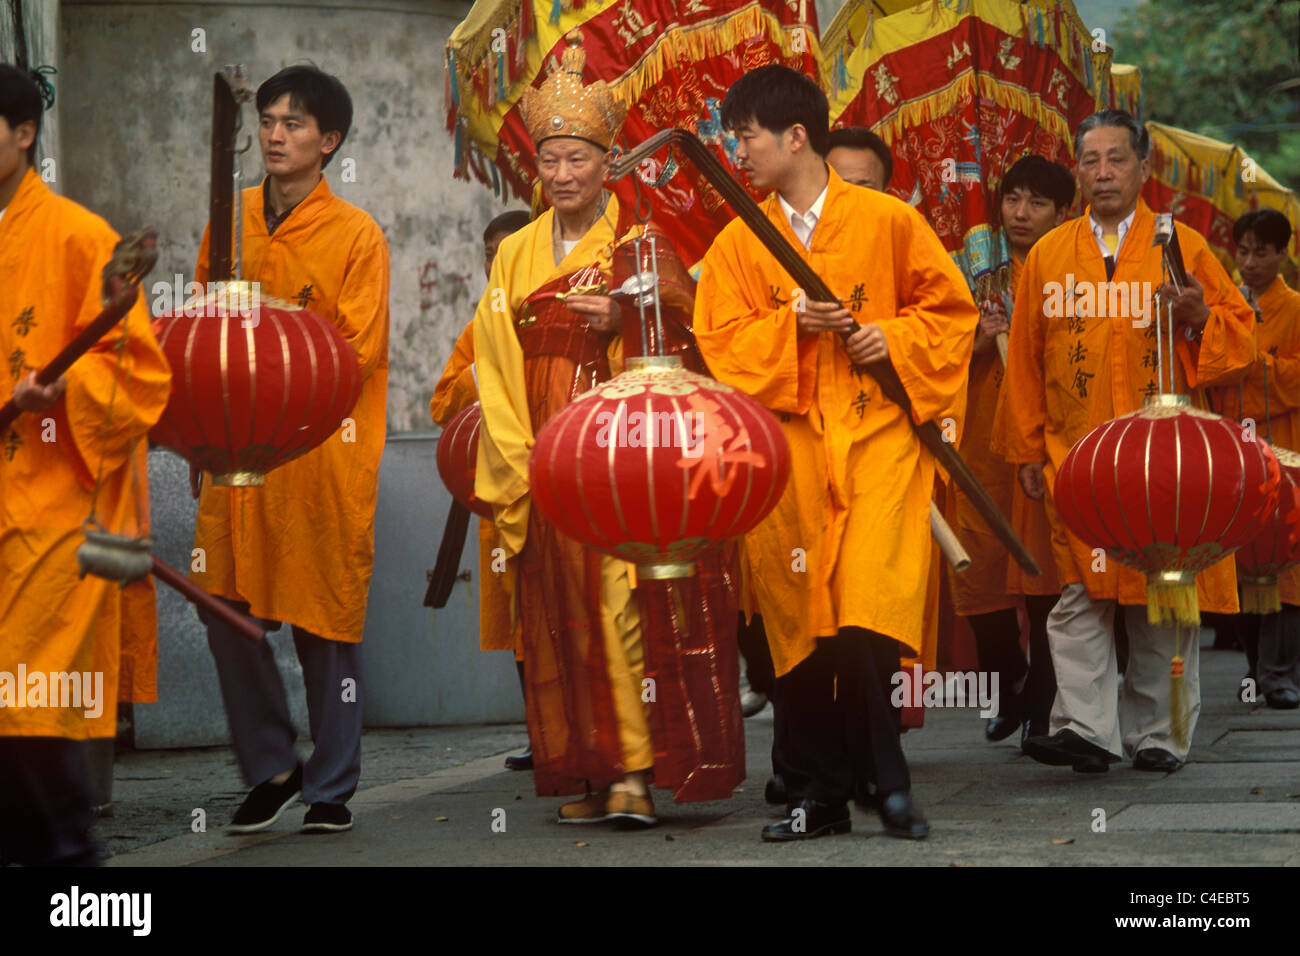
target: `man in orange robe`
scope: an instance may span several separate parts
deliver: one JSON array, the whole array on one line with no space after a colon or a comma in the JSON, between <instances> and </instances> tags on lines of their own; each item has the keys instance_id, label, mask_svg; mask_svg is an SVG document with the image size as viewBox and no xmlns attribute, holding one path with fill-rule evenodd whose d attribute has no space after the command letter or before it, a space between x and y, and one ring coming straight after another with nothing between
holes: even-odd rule
<instances>
[{"instance_id":1,"label":"man in orange robe","mask_svg":"<svg viewBox=\"0 0 1300 956\"><path fill-rule=\"evenodd\" d=\"M1023 573L965 495L955 489L949 496L948 519L973 560L970 568L959 574L948 568L955 613L965 616L974 636L981 670L999 673L999 713L989 718L984 732L988 741L1002 740L1024 724L1023 737L1046 733L1056 686L1046 639L1046 619L1059 594L1043 503L1026 500L1015 479L1016 468L991 451L992 428L1005 368L996 342L1009 328L1009 305L1028 252L1043 235L1063 222L1074 199L1075 181L1068 168L1033 154L1020 159L1008 169L999 188L1002 226L1013 255L1009 292L981 303L981 320L974 342L967 401L968 413L960 447L964 459L1024 540L1044 574L1033 578ZM1031 661L1027 664L1019 644L1020 626L1016 607L1024 593L1031 641Z\"/></svg>"},{"instance_id":2,"label":"man in orange robe","mask_svg":"<svg viewBox=\"0 0 1300 956\"><path fill-rule=\"evenodd\" d=\"M1283 214L1270 208L1247 212L1233 225L1237 267L1245 283L1240 289L1255 309L1257 358L1239 388L1223 388L1223 414L1236 419L1253 419L1258 434L1277 448L1300 451L1300 294L1290 288L1278 273L1292 238L1292 225ZM1248 657L1249 672L1269 707L1288 710L1300 706L1300 566L1277 576L1283 610L1263 615L1242 613L1234 623Z\"/></svg>"},{"instance_id":3,"label":"man in orange robe","mask_svg":"<svg viewBox=\"0 0 1300 956\"><path fill-rule=\"evenodd\" d=\"M277 73L258 88L259 138L267 173L262 185L243 191L243 279L260 283L261 294L293 301L335 324L355 351L363 380L359 400L336 434L310 452L268 473L262 487L217 487L204 483L196 528L194 582L265 621L291 623L306 686L314 750L305 766L299 762L285 691L267 641L251 642L215 619L206 621L237 757L246 782L254 787L233 819L230 832L247 833L267 828L300 796L310 807L303 824L304 832L340 831L352 827L347 805L360 777L362 706L360 652L373 559L373 526L380 462L386 439L389 257L383 233L367 213L334 196L321 172L349 131L352 101L339 80L312 67L294 66ZM207 281L208 237L205 233L196 274L200 282Z\"/></svg>"},{"instance_id":4,"label":"man in orange robe","mask_svg":"<svg viewBox=\"0 0 1300 956\"><path fill-rule=\"evenodd\" d=\"M1161 282L1161 248L1153 246L1154 216L1138 195L1150 169L1146 129L1123 110L1105 110L1083 121L1076 136L1077 176L1089 206L1084 215L1053 230L1030 250L1016 295L1005 387L994 432L995 450L1020 467L1019 482L1030 499L1046 498L1063 593L1048 619L1048 635L1058 686L1048 737L1029 737L1024 751L1041 762L1097 773L1127 753L1139 770L1177 770L1188 751L1171 724L1171 659L1182 653L1190 711L1185 740L1190 741L1199 712L1198 631L1180 641L1176 629L1147 623L1145 576L1097 554L1068 531L1055 512L1048 492L1071 445L1102 423L1140 408L1145 396L1157 394L1154 308L1149 297ZM1179 392L1235 381L1253 358L1249 309L1200 236L1178 224L1178 233L1191 284L1179 295L1170 283L1159 289L1165 302L1172 302L1178 362L1172 371ZM1235 561L1229 557L1196 577L1197 598L1202 611L1236 611ZM1122 698L1118 690L1113 621L1121 607L1131 642ZM1126 283L1127 297L1112 295L1112 284Z\"/></svg>"},{"instance_id":5,"label":"man in orange robe","mask_svg":"<svg viewBox=\"0 0 1300 956\"><path fill-rule=\"evenodd\" d=\"M790 748L784 753L790 817L763 830L765 840L797 840L850 830L848 803L855 780L875 780L887 833L908 838L924 838L929 828L913 802L889 688L899 668L899 644L920 651L931 553L929 517L935 467L904 414L856 364L890 360L912 400L915 421L962 416L970 348L978 316L960 273L920 214L892 196L844 183L825 163L828 111L826 97L808 77L775 64L752 71L733 84L723 104L722 119L738 136L737 157L756 188L775 190L762 210L845 304L811 302L741 220L720 232L703 263L695 310L696 332L701 351L715 376L749 394L778 416L791 451L791 479L777 508L745 539L755 591L771 645ZM839 331L856 330L845 344Z\"/></svg>"},{"instance_id":6,"label":"man in orange robe","mask_svg":"<svg viewBox=\"0 0 1300 956\"><path fill-rule=\"evenodd\" d=\"M155 678L148 668L156 641L156 613L147 579L121 590L116 583L94 576L79 577L77 556L82 524L90 513L108 531L134 536L148 533L146 433L161 415L169 394L170 372L151 331L144 300L138 300L125 319L49 387L37 386L34 376L101 311L101 273L119 237L103 219L49 190L33 168L43 100L28 73L5 63L0 66L0 353L6 361L0 377L0 406L12 398L23 414L0 435L0 864L92 864L96 857L90 838L92 792L86 769L85 742L115 737L119 682L147 690ZM130 632L145 653L133 677L122 667L123 641Z\"/></svg>"},{"instance_id":7,"label":"man in orange robe","mask_svg":"<svg viewBox=\"0 0 1300 956\"><path fill-rule=\"evenodd\" d=\"M510 611L511 596L504 575L494 572L492 551L496 546L496 533L492 520L480 518L478 522L480 649L484 651L514 650L521 688L525 685L518 626L512 626ZM477 385L474 377L473 320L471 319L457 340L431 398L430 413L435 425L444 426L458 413L478 401ZM496 216L484 230L485 276L490 277L492 264L502 239L528 224L529 214L522 210L511 210ZM532 769L532 753L529 747L522 754L506 757L506 769L522 771Z\"/></svg>"}]
</instances>

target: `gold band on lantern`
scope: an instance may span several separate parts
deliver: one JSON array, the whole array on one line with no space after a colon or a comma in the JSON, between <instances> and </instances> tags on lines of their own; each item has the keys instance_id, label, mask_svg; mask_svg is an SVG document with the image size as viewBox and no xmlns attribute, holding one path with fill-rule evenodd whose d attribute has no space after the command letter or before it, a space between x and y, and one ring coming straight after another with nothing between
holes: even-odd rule
<instances>
[{"instance_id":1,"label":"gold band on lantern","mask_svg":"<svg viewBox=\"0 0 1300 956\"><path fill-rule=\"evenodd\" d=\"M636 356L626 359L626 371L633 371L654 372L681 369L682 365L680 357L675 355L667 355L663 356Z\"/></svg>"},{"instance_id":2,"label":"gold band on lantern","mask_svg":"<svg viewBox=\"0 0 1300 956\"><path fill-rule=\"evenodd\" d=\"M265 477L264 473L252 471L236 471L212 476L212 485L219 487L255 487L264 485Z\"/></svg>"},{"instance_id":3,"label":"gold band on lantern","mask_svg":"<svg viewBox=\"0 0 1300 956\"><path fill-rule=\"evenodd\" d=\"M1145 400L1143 406L1145 408L1159 407L1172 408L1185 408L1191 406L1191 399L1189 395L1162 393L1148 396Z\"/></svg>"},{"instance_id":4,"label":"gold band on lantern","mask_svg":"<svg viewBox=\"0 0 1300 956\"><path fill-rule=\"evenodd\" d=\"M695 564L691 562L665 562L667 563L641 564L636 565L638 579L659 580L685 578L695 576Z\"/></svg>"}]
</instances>

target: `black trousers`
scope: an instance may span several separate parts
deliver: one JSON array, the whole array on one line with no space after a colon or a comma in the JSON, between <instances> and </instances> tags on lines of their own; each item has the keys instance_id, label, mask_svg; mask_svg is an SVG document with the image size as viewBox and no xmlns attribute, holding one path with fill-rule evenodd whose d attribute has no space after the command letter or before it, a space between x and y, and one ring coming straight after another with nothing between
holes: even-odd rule
<instances>
[{"instance_id":1,"label":"black trousers","mask_svg":"<svg viewBox=\"0 0 1300 956\"><path fill-rule=\"evenodd\" d=\"M1012 712L1024 719L1043 726L1048 723L1056 691L1056 679L1047 637L1047 618L1059 599L1059 595L1039 596L1026 596L1026 607L1029 624L1030 657L1027 663L1019 643L1019 622L1014 608L966 617L974 635L980 670L999 673L1000 713Z\"/></svg>"},{"instance_id":2,"label":"black trousers","mask_svg":"<svg viewBox=\"0 0 1300 956\"><path fill-rule=\"evenodd\" d=\"M753 692L767 694L773 710L774 735L771 755L773 774L785 778L786 768L782 754L789 746L786 736L779 699L779 683L775 676L774 665L762 616L755 613L748 623L740 612L737 636L740 652L745 664L746 678Z\"/></svg>"},{"instance_id":3,"label":"black trousers","mask_svg":"<svg viewBox=\"0 0 1300 956\"><path fill-rule=\"evenodd\" d=\"M890 704L891 679L899 669L899 644L891 638L860 628L844 628L834 637L819 639L813 653L783 677L776 679L779 727L785 782L791 803L806 799L840 805L853 796L855 781L872 781L881 795L910 789L910 777L899 737L899 711Z\"/></svg>"},{"instance_id":4,"label":"black trousers","mask_svg":"<svg viewBox=\"0 0 1300 956\"><path fill-rule=\"evenodd\" d=\"M93 798L84 742L55 737L0 737L0 864L94 866L99 860L90 838Z\"/></svg>"}]
</instances>

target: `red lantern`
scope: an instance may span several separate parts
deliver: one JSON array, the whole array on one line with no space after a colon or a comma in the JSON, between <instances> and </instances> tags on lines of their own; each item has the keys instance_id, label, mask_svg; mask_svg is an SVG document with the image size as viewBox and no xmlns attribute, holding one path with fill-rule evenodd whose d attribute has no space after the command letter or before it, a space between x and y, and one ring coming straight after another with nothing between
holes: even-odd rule
<instances>
[{"instance_id":1,"label":"red lantern","mask_svg":"<svg viewBox=\"0 0 1300 956\"><path fill-rule=\"evenodd\" d=\"M172 391L166 410L150 435L157 443L174 450L212 476L215 485L242 486L262 484L265 473L310 451L336 432L359 398L362 382L355 352L333 324L292 303L262 295L248 283L236 281L155 320L155 333L173 371Z\"/></svg>"},{"instance_id":2,"label":"red lantern","mask_svg":"<svg viewBox=\"0 0 1300 956\"><path fill-rule=\"evenodd\" d=\"M492 507L476 497L474 491L478 438L481 421L481 405L476 401L456 414L447 424L439 437L436 456L438 473L455 500L475 514L487 519L493 519Z\"/></svg>"},{"instance_id":3,"label":"red lantern","mask_svg":"<svg viewBox=\"0 0 1300 956\"><path fill-rule=\"evenodd\" d=\"M1072 532L1089 545L1104 548L1113 558L1148 575L1148 617L1152 624L1199 624L1194 577L1252 539L1276 503L1280 469L1271 449L1228 419L1190 406L1186 396L1159 395L1139 411L1108 421L1079 440L1069 451L1056 478L1054 500L1058 513Z\"/></svg>"},{"instance_id":4,"label":"red lantern","mask_svg":"<svg viewBox=\"0 0 1300 956\"><path fill-rule=\"evenodd\" d=\"M1266 614L1282 610L1277 576L1300 562L1300 454L1273 446L1273 451L1281 466L1277 505L1266 519L1262 530L1236 552L1241 590L1241 609L1243 613Z\"/></svg>"},{"instance_id":5,"label":"red lantern","mask_svg":"<svg viewBox=\"0 0 1300 956\"><path fill-rule=\"evenodd\" d=\"M630 358L627 371L584 394L553 416L539 432L529 466L533 503L561 532L594 548L638 564L642 578L673 578L691 575L695 561L707 548L752 529L778 502L789 476L789 448L775 417L751 398L709 377L683 370L675 357Z\"/></svg>"}]
</instances>

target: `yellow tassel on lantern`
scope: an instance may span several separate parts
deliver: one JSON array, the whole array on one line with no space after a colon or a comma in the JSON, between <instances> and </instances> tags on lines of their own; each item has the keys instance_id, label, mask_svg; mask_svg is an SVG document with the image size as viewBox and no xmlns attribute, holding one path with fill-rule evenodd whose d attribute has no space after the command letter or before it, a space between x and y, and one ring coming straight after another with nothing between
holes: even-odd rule
<instances>
[{"instance_id":1,"label":"yellow tassel on lantern","mask_svg":"<svg viewBox=\"0 0 1300 956\"><path fill-rule=\"evenodd\" d=\"M1199 608L1194 577L1184 580L1185 576L1179 573L1167 575L1148 575L1147 601L1148 621L1152 626L1170 626L1181 625L1196 627L1200 625Z\"/></svg>"},{"instance_id":2,"label":"yellow tassel on lantern","mask_svg":"<svg viewBox=\"0 0 1300 956\"><path fill-rule=\"evenodd\" d=\"M1276 577L1247 578L1243 576L1240 580L1241 586L1241 597L1240 608L1242 613L1262 615L1281 611L1280 589Z\"/></svg>"},{"instance_id":3,"label":"yellow tassel on lantern","mask_svg":"<svg viewBox=\"0 0 1300 956\"><path fill-rule=\"evenodd\" d=\"M1184 659L1179 655L1174 655L1171 664L1170 713L1171 725L1171 736L1176 746L1185 752L1189 745L1188 730L1190 717L1184 673Z\"/></svg>"}]
</instances>

